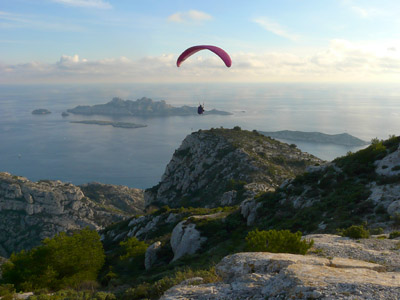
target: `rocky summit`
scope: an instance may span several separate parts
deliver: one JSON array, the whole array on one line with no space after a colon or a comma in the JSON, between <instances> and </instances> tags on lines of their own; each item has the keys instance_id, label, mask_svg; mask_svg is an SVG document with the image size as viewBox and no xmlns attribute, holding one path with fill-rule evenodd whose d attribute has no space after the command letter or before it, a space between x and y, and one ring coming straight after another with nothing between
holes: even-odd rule
<instances>
[{"instance_id":1,"label":"rocky summit","mask_svg":"<svg viewBox=\"0 0 400 300\"><path fill-rule=\"evenodd\" d=\"M68 183L57 181L44 180L37 182L32 182L25 178L7 173L0 173L0 256L8 256L13 252L31 248L38 245L45 237L51 237L60 232L68 232L88 226L95 229L100 229L114 222L120 221L126 218L127 213L121 210L129 205L114 204L99 200L100 196L93 200L85 195L81 188ZM109 188L100 187L96 193L96 185L85 185L84 190L87 190L91 197L95 198L94 195L106 194L105 190L111 190ZM143 194L135 190L136 194L136 211L141 211L140 204L143 208ZM135 211L131 206L130 212ZM119 200L125 203L127 201Z\"/></svg>"},{"instance_id":2,"label":"rocky summit","mask_svg":"<svg viewBox=\"0 0 400 300\"><path fill-rule=\"evenodd\" d=\"M171 207L188 206L206 206L211 207L233 205L241 202L248 197L260 192L273 191L285 180L293 177L304 172L308 166L319 165L324 162L313 155L302 152L293 145L286 144L260 134L256 131L241 130L239 126L232 129L214 129L195 132L185 138L181 145L175 152L165 171L159 184L145 191L145 199L146 205L167 205Z\"/></svg>"}]
</instances>

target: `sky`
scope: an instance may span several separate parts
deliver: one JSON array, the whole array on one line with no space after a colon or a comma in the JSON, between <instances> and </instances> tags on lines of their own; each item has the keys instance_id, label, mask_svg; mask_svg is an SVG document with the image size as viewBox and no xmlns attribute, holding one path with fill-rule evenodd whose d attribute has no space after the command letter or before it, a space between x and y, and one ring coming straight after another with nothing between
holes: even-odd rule
<instances>
[{"instance_id":1,"label":"sky","mask_svg":"<svg viewBox=\"0 0 400 300\"><path fill-rule=\"evenodd\" d=\"M225 0L76 0L0 0L0 84L87 83L113 83L148 82L152 83L209 82L389 82L398 82L400 76L400 1L395 0ZM208 51L198 52L177 68L176 61L181 52L192 45L215 45L227 51L232 59L232 66L228 69L216 55Z\"/></svg>"}]
</instances>

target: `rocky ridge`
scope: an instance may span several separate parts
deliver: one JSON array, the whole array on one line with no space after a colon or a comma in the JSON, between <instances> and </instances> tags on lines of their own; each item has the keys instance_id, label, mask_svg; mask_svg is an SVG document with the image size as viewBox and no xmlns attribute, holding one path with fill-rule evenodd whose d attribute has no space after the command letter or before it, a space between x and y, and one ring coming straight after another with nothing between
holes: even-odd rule
<instances>
[{"instance_id":1,"label":"rocky ridge","mask_svg":"<svg viewBox=\"0 0 400 300\"><path fill-rule=\"evenodd\" d=\"M7 173L0 173L0 256L8 256L13 252L31 248L38 245L45 237L51 237L60 232L68 232L88 226L98 230L114 222L120 221L126 218L127 214L111 204L101 204L87 197L80 188L71 184L58 181L45 180L37 182L32 182L25 178ZM138 195L136 205L143 204L143 196Z\"/></svg>"},{"instance_id":2,"label":"rocky ridge","mask_svg":"<svg viewBox=\"0 0 400 300\"><path fill-rule=\"evenodd\" d=\"M374 239L361 240L362 247L356 241L333 235L311 235L304 237L308 239L313 238L315 243L312 251L313 255L299 255L279 253L239 253L224 257L216 268L218 274L222 279L221 283L201 284L202 278L196 278L197 285L193 285L194 281L185 281L167 291L160 299L169 300L190 299L194 300L257 299L400 299L400 241L392 240L385 241ZM393 257L381 263L371 262L371 254L375 257Z\"/></svg>"},{"instance_id":3,"label":"rocky ridge","mask_svg":"<svg viewBox=\"0 0 400 300\"><path fill-rule=\"evenodd\" d=\"M325 165L307 168L307 172L296 178L285 181L275 193L267 193L256 199L249 199L241 204L241 213L247 220L248 225L265 222L266 226L273 226L277 228L287 228L304 232L334 232L339 228L345 228L351 225L365 223L372 229L381 229L387 232L394 230L400 221L400 199L399 195L400 187L400 158L399 137L394 137L386 141L377 142L367 148L337 159Z\"/></svg>"},{"instance_id":4,"label":"rocky ridge","mask_svg":"<svg viewBox=\"0 0 400 300\"><path fill-rule=\"evenodd\" d=\"M251 195L267 191L274 191L286 179L291 178L305 171L307 166L323 164L322 160L288 145L264 136L255 131L251 132L236 127L232 129L214 129L195 132L185 138L180 147L176 150L163 175L159 184L145 192L145 199L146 205L167 205L171 207L188 206L203 206L214 207L222 205L233 205L241 202Z\"/></svg>"}]
</instances>

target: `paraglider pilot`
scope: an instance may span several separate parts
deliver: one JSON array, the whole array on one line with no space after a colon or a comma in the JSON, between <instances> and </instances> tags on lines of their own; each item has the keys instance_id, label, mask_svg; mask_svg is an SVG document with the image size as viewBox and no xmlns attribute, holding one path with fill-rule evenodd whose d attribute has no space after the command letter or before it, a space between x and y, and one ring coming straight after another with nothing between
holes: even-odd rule
<instances>
[{"instance_id":1,"label":"paraglider pilot","mask_svg":"<svg viewBox=\"0 0 400 300\"><path fill-rule=\"evenodd\" d=\"M204 112L204 106L200 104L201 105L199 105L197 110L198 114L203 114Z\"/></svg>"}]
</instances>

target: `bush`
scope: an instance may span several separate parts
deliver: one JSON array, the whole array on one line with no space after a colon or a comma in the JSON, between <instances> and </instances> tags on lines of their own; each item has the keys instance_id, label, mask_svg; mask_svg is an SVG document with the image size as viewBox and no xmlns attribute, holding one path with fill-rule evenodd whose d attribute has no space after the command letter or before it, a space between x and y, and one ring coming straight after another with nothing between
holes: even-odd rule
<instances>
[{"instance_id":1,"label":"bush","mask_svg":"<svg viewBox=\"0 0 400 300\"><path fill-rule=\"evenodd\" d=\"M314 242L313 240L309 241L301 240L302 234L301 232L292 233L288 230L279 230L260 231L257 230L249 232L246 238L247 246L248 251L260 251L265 252L280 253L305 254L312 246Z\"/></svg>"},{"instance_id":2,"label":"bush","mask_svg":"<svg viewBox=\"0 0 400 300\"><path fill-rule=\"evenodd\" d=\"M393 239L399 237L400 237L400 231L394 231L390 233L389 238L389 239Z\"/></svg>"},{"instance_id":3,"label":"bush","mask_svg":"<svg viewBox=\"0 0 400 300\"><path fill-rule=\"evenodd\" d=\"M15 293L16 292L13 284L1 284L0 287L0 298L4 300L5 300L8 298L12 299L14 298L13 296Z\"/></svg>"},{"instance_id":4,"label":"bush","mask_svg":"<svg viewBox=\"0 0 400 300\"><path fill-rule=\"evenodd\" d=\"M123 260L129 258L138 258L143 256L143 259L148 246L149 245L142 241L139 241L136 237L132 237L124 241L120 242L120 246L124 247L125 251L124 255L120 256L120 259Z\"/></svg>"},{"instance_id":5,"label":"bush","mask_svg":"<svg viewBox=\"0 0 400 300\"><path fill-rule=\"evenodd\" d=\"M17 254L12 254L9 261L2 265L3 281L14 284L17 290L31 291L46 288L53 290L57 290L66 287L77 287L81 282L88 281L95 281L99 271L104 263L105 257L99 234L95 230L84 229L70 236L64 233L60 233L53 238L42 241L42 245L29 251L22 251Z\"/></svg>"},{"instance_id":6,"label":"bush","mask_svg":"<svg viewBox=\"0 0 400 300\"><path fill-rule=\"evenodd\" d=\"M353 239L369 238L370 237L370 233L368 229L367 229L362 225L353 225L345 229L340 229L338 230L340 235L345 237L349 237Z\"/></svg>"},{"instance_id":7,"label":"bush","mask_svg":"<svg viewBox=\"0 0 400 300\"><path fill-rule=\"evenodd\" d=\"M382 227L378 227L380 228L374 228L370 230L370 234L375 235L379 235L384 233L384 231Z\"/></svg>"}]
</instances>

